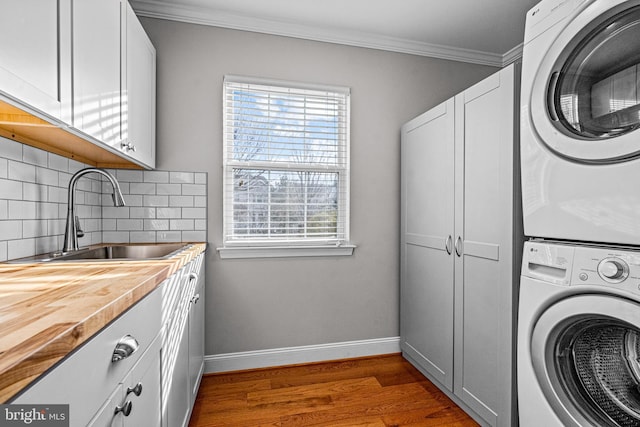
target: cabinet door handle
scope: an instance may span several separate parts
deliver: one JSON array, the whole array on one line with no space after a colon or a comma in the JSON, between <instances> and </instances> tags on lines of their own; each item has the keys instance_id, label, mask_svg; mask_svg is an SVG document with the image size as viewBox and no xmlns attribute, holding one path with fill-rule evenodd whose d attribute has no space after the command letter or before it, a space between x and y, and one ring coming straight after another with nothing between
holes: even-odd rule
<instances>
[{"instance_id":1,"label":"cabinet door handle","mask_svg":"<svg viewBox=\"0 0 640 427\"><path fill-rule=\"evenodd\" d=\"M122 149L126 149L127 152L131 151L135 152L136 150L135 145L128 141L127 143L123 142L120 144Z\"/></svg>"},{"instance_id":2,"label":"cabinet door handle","mask_svg":"<svg viewBox=\"0 0 640 427\"><path fill-rule=\"evenodd\" d=\"M126 335L120 339L115 348L112 355L112 362L116 362L126 358L132 354L138 349L139 345L137 341L134 337L130 335Z\"/></svg>"},{"instance_id":3,"label":"cabinet door handle","mask_svg":"<svg viewBox=\"0 0 640 427\"><path fill-rule=\"evenodd\" d=\"M129 416L131 412L132 408L132 402L130 401L126 401L123 405L119 406L116 406L114 413L114 415L116 415L121 412L125 415L123 416Z\"/></svg>"},{"instance_id":4,"label":"cabinet door handle","mask_svg":"<svg viewBox=\"0 0 640 427\"><path fill-rule=\"evenodd\" d=\"M143 387L141 382L139 382L133 387L128 387L126 393L127 395L133 392L136 396L140 396L142 393L142 391Z\"/></svg>"},{"instance_id":5,"label":"cabinet door handle","mask_svg":"<svg viewBox=\"0 0 640 427\"><path fill-rule=\"evenodd\" d=\"M458 236L456 240L455 247L456 254L459 258L461 256L462 252L462 240L460 236Z\"/></svg>"},{"instance_id":6,"label":"cabinet door handle","mask_svg":"<svg viewBox=\"0 0 640 427\"><path fill-rule=\"evenodd\" d=\"M197 304L198 300L199 302L200 297L199 293L195 295L194 295L191 300L191 301L193 304Z\"/></svg>"},{"instance_id":7,"label":"cabinet door handle","mask_svg":"<svg viewBox=\"0 0 640 427\"><path fill-rule=\"evenodd\" d=\"M452 254L452 237L453 236L449 235L446 240L445 247L447 254L450 255Z\"/></svg>"}]
</instances>

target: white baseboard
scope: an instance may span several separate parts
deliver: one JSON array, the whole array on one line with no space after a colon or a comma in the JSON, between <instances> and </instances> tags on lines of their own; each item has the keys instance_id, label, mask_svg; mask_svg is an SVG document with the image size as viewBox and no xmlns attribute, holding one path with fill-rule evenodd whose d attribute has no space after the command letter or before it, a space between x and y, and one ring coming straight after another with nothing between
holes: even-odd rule
<instances>
[{"instance_id":1,"label":"white baseboard","mask_svg":"<svg viewBox=\"0 0 640 427\"><path fill-rule=\"evenodd\" d=\"M400 352L400 337L385 338L314 345L233 353L205 356L205 373L216 373L307 363L387 354Z\"/></svg>"}]
</instances>

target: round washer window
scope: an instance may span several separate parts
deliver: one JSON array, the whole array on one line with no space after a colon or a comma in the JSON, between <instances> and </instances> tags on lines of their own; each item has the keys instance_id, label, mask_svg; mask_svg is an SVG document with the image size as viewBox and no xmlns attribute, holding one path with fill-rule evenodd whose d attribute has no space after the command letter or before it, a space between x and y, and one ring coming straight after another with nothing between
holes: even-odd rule
<instances>
[{"instance_id":1,"label":"round washer window","mask_svg":"<svg viewBox=\"0 0 640 427\"><path fill-rule=\"evenodd\" d=\"M609 319L584 319L564 329L555 341L555 348L547 354L553 355L555 372L551 373L556 378L565 395L573 401L573 406L579 410L585 418L592 421L594 426L640 426L640 330L626 323Z\"/></svg>"},{"instance_id":2,"label":"round washer window","mask_svg":"<svg viewBox=\"0 0 640 427\"><path fill-rule=\"evenodd\" d=\"M555 71L551 76L548 90L549 114L560 130L584 140L595 139L599 140L613 138L634 131L640 127L640 7L633 7L603 21L589 31L579 34L569 46L568 54L560 58Z\"/></svg>"}]
</instances>

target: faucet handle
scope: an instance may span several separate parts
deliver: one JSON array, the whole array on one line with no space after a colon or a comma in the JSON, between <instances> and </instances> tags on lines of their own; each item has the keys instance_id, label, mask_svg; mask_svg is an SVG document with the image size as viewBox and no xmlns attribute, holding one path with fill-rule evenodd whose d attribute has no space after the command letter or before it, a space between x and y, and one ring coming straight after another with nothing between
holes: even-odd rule
<instances>
[{"instance_id":1,"label":"faucet handle","mask_svg":"<svg viewBox=\"0 0 640 427\"><path fill-rule=\"evenodd\" d=\"M84 237L85 233L84 232L81 228L78 216L75 216L76 233L77 237L82 238L80 237Z\"/></svg>"}]
</instances>

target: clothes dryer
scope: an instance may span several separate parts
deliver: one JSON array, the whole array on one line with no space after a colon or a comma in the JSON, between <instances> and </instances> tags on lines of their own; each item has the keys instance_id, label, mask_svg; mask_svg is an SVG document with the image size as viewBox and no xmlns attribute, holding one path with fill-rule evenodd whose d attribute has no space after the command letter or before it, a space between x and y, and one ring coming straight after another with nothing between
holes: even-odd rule
<instances>
[{"instance_id":1,"label":"clothes dryer","mask_svg":"<svg viewBox=\"0 0 640 427\"><path fill-rule=\"evenodd\" d=\"M545 0L529 11L526 21L521 93L521 161L524 231L527 236L590 242L640 245L640 0Z\"/></svg>"},{"instance_id":2,"label":"clothes dryer","mask_svg":"<svg viewBox=\"0 0 640 427\"><path fill-rule=\"evenodd\" d=\"M517 353L519 422L521 427L612 427L640 425L640 280L640 252L616 247L593 247L530 241L524 247L519 307Z\"/></svg>"}]
</instances>

